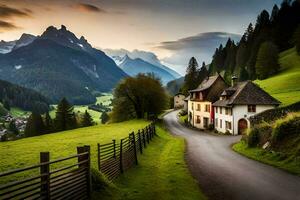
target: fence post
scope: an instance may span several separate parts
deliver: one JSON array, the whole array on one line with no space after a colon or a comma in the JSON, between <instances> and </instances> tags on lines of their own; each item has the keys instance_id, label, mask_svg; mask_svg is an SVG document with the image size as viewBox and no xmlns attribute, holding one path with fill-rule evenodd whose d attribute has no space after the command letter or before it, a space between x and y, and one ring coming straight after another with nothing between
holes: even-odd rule
<instances>
[{"instance_id":1,"label":"fence post","mask_svg":"<svg viewBox=\"0 0 300 200\"><path fill-rule=\"evenodd\" d=\"M123 139L121 139L120 146L120 172L123 173L123 161L122 163L123 151L122 153L123 149Z\"/></svg>"},{"instance_id":2,"label":"fence post","mask_svg":"<svg viewBox=\"0 0 300 200\"><path fill-rule=\"evenodd\" d=\"M140 149L139 147L140 151L141 155L143 153L143 149L142 142L141 133L139 129L138 131L139 145Z\"/></svg>"},{"instance_id":3,"label":"fence post","mask_svg":"<svg viewBox=\"0 0 300 200\"><path fill-rule=\"evenodd\" d=\"M143 140L144 148L146 148L146 142L145 133L145 129L142 129Z\"/></svg>"},{"instance_id":4,"label":"fence post","mask_svg":"<svg viewBox=\"0 0 300 200\"><path fill-rule=\"evenodd\" d=\"M147 126L146 129L147 141L148 145L150 143L149 130Z\"/></svg>"},{"instance_id":5,"label":"fence post","mask_svg":"<svg viewBox=\"0 0 300 200\"><path fill-rule=\"evenodd\" d=\"M101 157L100 150L100 145L101 144L97 143L97 154L98 156L97 157L98 161L97 159L98 163L98 170L101 171L101 165L100 160L101 162L101 158L100 155Z\"/></svg>"},{"instance_id":6,"label":"fence post","mask_svg":"<svg viewBox=\"0 0 300 200\"><path fill-rule=\"evenodd\" d=\"M116 140L115 139L111 140L113 141L114 155L115 160L116 158Z\"/></svg>"},{"instance_id":7,"label":"fence post","mask_svg":"<svg viewBox=\"0 0 300 200\"><path fill-rule=\"evenodd\" d=\"M92 190L91 185L91 167L90 152L90 146L86 145L84 147L84 152L88 152L87 153L85 156L85 160L87 160L87 163L85 163L87 168L87 184L88 198L90 199L91 194Z\"/></svg>"},{"instance_id":8,"label":"fence post","mask_svg":"<svg viewBox=\"0 0 300 200\"><path fill-rule=\"evenodd\" d=\"M49 152L40 152L40 162L41 166L40 166L41 184L41 196L43 196L45 200L50 200L50 167L49 163L50 159L50 155Z\"/></svg>"},{"instance_id":9,"label":"fence post","mask_svg":"<svg viewBox=\"0 0 300 200\"><path fill-rule=\"evenodd\" d=\"M134 147L134 151L135 161L136 165L138 165L137 153L137 149L136 144L135 135L133 131L131 134L133 142Z\"/></svg>"}]
</instances>

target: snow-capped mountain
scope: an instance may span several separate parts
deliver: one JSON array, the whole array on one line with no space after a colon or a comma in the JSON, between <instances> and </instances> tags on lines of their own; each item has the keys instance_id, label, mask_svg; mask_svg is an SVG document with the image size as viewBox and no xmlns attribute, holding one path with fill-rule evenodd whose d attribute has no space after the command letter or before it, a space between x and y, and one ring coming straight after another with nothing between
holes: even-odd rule
<instances>
[{"instance_id":1,"label":"snow-capped mountain","mask_svg":"<svg viewBox=\"0 0 300 200\"><path fill-rule=\"evenodd\" d=\"M0 53L3 54L9 53L14 47L16 43L16 41L11 41L7 42L3 40L1 40L0 43Z\"/></svg>"},{"instance_id":2,"label":"snow-capped mountain","mask_svg":"<svg viewBox=\"0 0 300 200\"><path fill-rule=\"evenodd\" d=\"M8 42L2 40L0 43L0 52L1 54L5 54L11 52L11 51L20 47L25 46L29 44L35 40L36 38L36 36L29 34L25 34L24 32L20 38L20 39L12 41L8 41Z\"/></svg>"},{"instance_id":3,"label":"snow-capped mountain","mask_svg":"<svg viewBox=\"0 0 300 200\"><path fill-rule=\"evenodd\" d=\"M167 71L142 59L141 58L137 58L133 59L131 58L126 54L123 58L119 57L117 58L119 62L119 67L129 75L131 76L135 76L140 73L153 73L156 77L160 78L163 84L165 84L169 82L170 81L175 79L175 77Z\"/></svg>"},{"instance_id":4,"label":"snow-capped mountain","mask_svg":"<svg viewBox=\"0 0 300 200\"><path fill-rule=\"evenodd\" d=\"M115 61L118 66L119 64L121 59L126 55L133 59L139 58L151 64L163 69L171 74L176 78L182 77L181 76L181 75L175 71L164 65L161 62L158 58L154 53L145 51L137 50L129 51L125 49L117 49L119 50L111 49L104 49L103 51L108 55Z\"/></svg>"},{"instance_id":5,"label":"snow-capped mountain","mask_svg":"<svg viewBox=\"0 0 300 200\"><path fill-rule=\"evenodd\" d=\"M78 38L64 26L59 29L51 26L40 36L36 37L30 44L30 39L34 38L26 35L20 39L18 48L13 48L11 52L0 55L0 78L40 92L42 94L54 102L58 102L63 97L67 97L72 103L79 104L87 104L92 103L96 100L92 93L95 91L108 91L114 88L117 83L123 78L129 76L117 66L113 60L101 51L92 47L83 36Z\"/></svg>"}]
</instances>

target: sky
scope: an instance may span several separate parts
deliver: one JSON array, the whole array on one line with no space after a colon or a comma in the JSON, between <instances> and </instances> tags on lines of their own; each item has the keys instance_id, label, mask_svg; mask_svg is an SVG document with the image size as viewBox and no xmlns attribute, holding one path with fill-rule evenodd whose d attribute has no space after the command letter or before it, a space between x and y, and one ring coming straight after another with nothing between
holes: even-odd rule
<instances>
[{"instance_id":1,"label":"sky","mask_svg":"<svg viewBox=\"0 0 300 200\"><path fill-rule=\"evenodd\" d=\"M162 62L176 70L182 74L184 73L186 64L191 56L195 56L200 64L203 61L210 62L212 53L221 41L223 43L230 37L237 41L250 22L254 23L258 14L264 9L270 11L275 3L280 4L281 0L64 0L0 0L0 39L5 41L14 40L20 37L22 33L28 33L36 35L40 35L48 26L53 25L59 27L62 23L71 31L75 33L79 38L82 34L94 47L104 49L126 49L130 51L137 49L155 53Z\"/></svg>"}]
</instances>

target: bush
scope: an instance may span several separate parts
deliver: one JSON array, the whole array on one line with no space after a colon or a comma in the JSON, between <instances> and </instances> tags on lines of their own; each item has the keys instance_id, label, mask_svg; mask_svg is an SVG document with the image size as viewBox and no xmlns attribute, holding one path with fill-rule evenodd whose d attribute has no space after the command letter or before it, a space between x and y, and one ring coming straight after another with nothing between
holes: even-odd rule
<instances>
[{"instance_id":1,"label":"bush","mask_svg":"<svg viewBox=\"0 0 300 200\"><path fill-rule=\"evenodd\" d=\"M187 115L187 111L183 110L182 109L179 113L180 116L184 116Z\"/></svg>"},{"instance_id":2,"label":"bush","mask_svg":"<svg viewBox=\"0 0 300 200\"><path fill-rule=\"evenodd\" d=\"M214 124L209 124L208 126L208 130L210 130L210 131L214 130Z\"/></svg>"},{"instance_id":3,"label":"bush","mask_svg":"<svg viewBox=\"0 0 300 200\"><path fill-rule=\"evenodd\" d=\"M260 131L260 127L257 126L253 128L248 132L247 143L248 147L254 147L258 145L259 143L259 137Z\"/></svg>"},{"instance_id":4,"label":"bush","mask_svg":"<svg viewBox=\"0 0 300 200\"><path fill-rule=\"evenodd\" d=\"M300 117L296 115L292 114L291 114L284 119L281 119L276 121L274 127L272 134L272 141L275 143L280 141L284 139L286 136L296 134L300 134Z\"/></svg>"}]
</instances>

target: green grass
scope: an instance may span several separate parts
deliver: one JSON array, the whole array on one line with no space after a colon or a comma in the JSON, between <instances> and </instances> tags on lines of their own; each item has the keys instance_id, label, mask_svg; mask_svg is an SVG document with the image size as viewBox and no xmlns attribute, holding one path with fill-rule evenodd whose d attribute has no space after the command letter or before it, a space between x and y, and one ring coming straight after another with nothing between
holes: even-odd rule
<instances>
[{"instance_id":1,"label":"green grass","mask_svg":"<svg viewBox=\"0 0 300 200\"><path fill-rule=\"evenodd\" d=\"M261 81L257 80L255 81L258 85L280 101L282 102L282 106L288 105L296 102L300 101L300 57L297 53L294 48L283 52L280 55L279 61L281 68L281 72L267 79Z\"/></svg>"},{"instance_id":2,"label":"green grass","mask_svg":"<svg viewBox=\"0 0 300 200\"><path fill-rule=\"evenodd\" d=\"M255 148L249 148L245 142L244 141L240 141L240 142L234 145L233 146L233 150L249 158L274 166L287 171L296 175L300 176L300 160L291 159L287 158L283 159L282 154L275 152L271 151L267 151L263 149L257 147Z\"/></svg>"},{"instance_id":3,"label":"green grass","mask_svg":"<svg viewBox=\"0 0 300 200\"><path fill-rule=\"evenodd\" d=\"M88 105L75 105L74 108L74 112L76 113L80 113L82 114L87 110L95 122L99 124L100 122L100 118L102 113L100 112L95 111L90 109L88 109ZM109 105L111 102L111 100L113 97L111 93L104 93L103 96L97 97L97 99L96 104L101 103L104 105ZM55 113L56 111L55 109L49 112L50 116L53 118L55 117ZM52 105L55 107L56 107L56 105ZM112 108L111 105L110 108Z\"/></svg>"},{"instance_id":4,"label":"green grass","mask_svg":"<svg viewBox=\"0 0 300 200\"><path fill-rule=\"evenodd\" d=\"M12 107L9 112L10 112L11 115L15 117L27 117L29 116L31 112L22 110L22 109L16 107Z\"/></svg>"},{"instance_id":5,"label":"green grass","mask_svg":"<svg viewBox=\"0 0 300 200\"><path fill-rule=\"evenodd\" d=\"M180 123L185 124L185 122L188 118L188 115L187 114L182 116L180 114L179 119Z\"/></svg>"},{"instance_id":6,"label":"green grass","mask_svg":"<svg viewBox=\"0 0 300 200\"><path fill-rule=\"evenodd\" d=\"M199 189L197 182L191 176L184 160L185 143L182 138L173 137L162 128L157 126L158 137L155 137L146 148L143 154L138 157L139 165L127 171L119 178L115 182L115 186L117 189L104 199L140 200L138 199L149 200L156 200L154 199L165 200L177 199L184 200L197 200L206 199ZM96 200L99 195L96 194L94 196Z\"/></svg>"},{"instance_id":7,"label":"green grass","mask_svg":"<svg viewBox=\"0 0 300 200\"><path fill-rule=\"evenodd\" d=\"M100 125L61 132L40 136L22 139L14 141L4 142L0 142L0 172L29 166L39 162L39 153L45 151L49 151L51 160L76 154L76 146L91 145L92 162L92 166L96 168L96 147L97 143L106 143L111 142L112 139L119 139L128 136L129 133L143 128L149 124L149 122L142 120L131 120L133 121L104 125ZM36 171L32 171L31 173L36 173ZM64 163L60 163L60 165L64 165ZM73 163L75 161L69 161ZM59 167L58 165L53 167Z\"/></svg>"}]
</instances>

